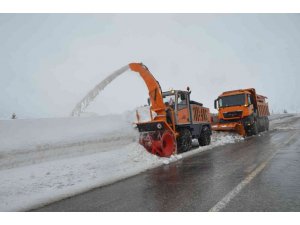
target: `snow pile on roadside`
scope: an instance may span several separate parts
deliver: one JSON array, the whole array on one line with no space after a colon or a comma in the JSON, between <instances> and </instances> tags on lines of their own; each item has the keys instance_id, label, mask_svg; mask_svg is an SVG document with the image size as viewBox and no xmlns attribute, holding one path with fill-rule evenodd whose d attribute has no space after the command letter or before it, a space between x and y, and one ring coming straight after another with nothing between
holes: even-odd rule
<instances>
[{"instance_id":1,"label":"snow pile on roadside","mask_svg":"<svg viewBox=\"0 0 300 225\"><path fill-rule=\"evenodd\" d=\"M207 146L201 147L198 148L188 152L181 154L183 158L184 157L190 156L192 155L209 150L213 149L213 148L224 145L239 142L244 140L244 138L243 137L239 135L234 133L220 132L213 132L212 136L211 137L211 144Z\"/></svg>"},{"instance_id":2,"label":"snow pile on roadside","mask_svg":"<svg viewBox=\"0 0 300 225\"><path fill-rule=\"evenodd\" d=\"M194 154L211 149L218 146L243 140L240 136L234 134L214 133L212 137L212 145L203 147L198 147L189 152L167 158L160 158L147 152L143 147L138 144L138 133L131 125L136 113L128 112L122 115L102 117L49 119L29 120L1 121L0 164L0 211L23 211L87 191L93 188L105 185L137 174L149 169L176 161Z\"/></svg>"},{"instance_id":3,"label":"snow pile on roadside","mask_svg":"<svg viewBox=\"0 0 300 225\"><path fill-rule=\"evenodd\" d=\"M155 167L162 164L162 159L148 153L138 143L132 143L124 146L119 146L119 149L114 149L109 151L58 160L50 161L38 164L10 169L0 171L1 182L0 187L1 192L0 199L0 211L22 211L37 207L47 203L55 201L101 186L135 175L147 169Z\"/></svg>"},{"instance_id":4,"label":"snow pile on roadside","mask_svg":"<svg viewBox=\"0 0 300 225\"><path fill-rule=\"evenodd\" d=\"M134 129L132 124L125 114L123 115L115 115L80 118L62 118L40 119L12 120L6 120L0 121L0 169L5 168L9 168L51 160L95 153L105 151L111 147L116 147L134 142L138 139L138 132Z\"/></svg>"},{"instance_id":5,"label":"snow pile on roadside","mask_svg":"<svg viewBox=\"0 0 300 225\"><path fill-rule=\"evenodd\" d=\"M269 116L269 121L281 120L282 119L290 117L292 117L296 114L273 114Z\"/></svg>"},{"instance_id":6,"label":"snow pile on roadside","mask_svg":"<svg viewBox=\"0 0 300 225\"><path fill-rule=\"evenodd\" d=\"M62 144L78 142L83 141L98 140L104 137L125 136L129 135L134 136L135 131L134 130L131 123L127 120L126 115L110 115L108 116L89 117L61 118L37 119L4 120L0 120L0 135L1 151L9 151L9 152L33 148L38 149L49 146L58 146Z\"/></svg>"},{"instance_id":7,"label":"snow pile on roadside","mask_svg":"<svg viewBox=\"0 0 300 225\"><path fill-rule=\"evenodd\" d=\"M244 140L244 138L238 134L234 133L218 132L213 132L212 139L212 145L220 146L223 145L231 143L239 142Z\"/></svg>"},{"instance_id":8,"label":"snow pile on roadside","mask_svg":"<svg viewBox=\"0 0 300 225\"><path fill-rule=\"evenodd\" d=\"M270 120L271 121L270 126L270 130L290 130L299 129L299 127L297 127L298 123L295 123L295 119L299 118L300 116L300 114L281 114L277 115Z\"/></svg>"}]
</instances>

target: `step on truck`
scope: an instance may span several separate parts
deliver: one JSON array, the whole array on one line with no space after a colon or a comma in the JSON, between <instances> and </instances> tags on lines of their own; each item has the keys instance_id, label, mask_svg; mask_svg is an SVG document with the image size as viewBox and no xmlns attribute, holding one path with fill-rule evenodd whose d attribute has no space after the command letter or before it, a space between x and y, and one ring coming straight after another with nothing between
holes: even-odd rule
<instances>
[{"instance_id":1,"label":"step on truck","mask_svg":"<svg viewBox=\"0 0 300 225\"><path fill-rule=\"evenodd\" d=\"M270 115L269 110L268 104L266 101L267 97L257 94L255 88L251 88L247 89L243 89L223 92L215 101L214 106L218 111L217 118L217 122L212 125L212 129L216 131L233 131L238 133L243 136L248 136L255 135L259 133L264 131L269 130L269 121L268 116Z\"/></svg>"}]
</instances>

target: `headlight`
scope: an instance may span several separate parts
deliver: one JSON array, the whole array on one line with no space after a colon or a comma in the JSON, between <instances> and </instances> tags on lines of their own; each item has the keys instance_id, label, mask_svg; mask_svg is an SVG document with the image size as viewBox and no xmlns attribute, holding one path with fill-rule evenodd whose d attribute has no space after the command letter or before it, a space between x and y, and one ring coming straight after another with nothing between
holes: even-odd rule
<instances>
[{"instance_id":1,"label":"headlight","mask_svg":"<svg viewBox=\"0 0 300 225\"><path fill-rule=\"evenodd\" d=\"M162 129L162 124L160 123L158 123L157 126L158 129Z\"/></svg>"}]
</instances>

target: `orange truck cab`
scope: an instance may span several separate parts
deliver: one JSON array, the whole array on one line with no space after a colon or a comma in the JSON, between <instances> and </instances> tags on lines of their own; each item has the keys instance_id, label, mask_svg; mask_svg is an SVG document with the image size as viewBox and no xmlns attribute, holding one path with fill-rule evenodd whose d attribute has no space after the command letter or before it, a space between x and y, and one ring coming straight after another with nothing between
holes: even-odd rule
<instances>
[{"instance_id":1,"label":"orange truck cab","mask_svg":"<svg viewBox=\"0 0 300 225\"><path fill-rule=\"evenodd\" d=\"M216 131L234 131L238 133L243 136L255 135L260 132L264 131L269 130L269 123L268 116L270 115L269 110L268 104L266 101L267 97L260 95L256 94L256 90L253 88L243 89L224 92L215 100L215 109L218 109L218 121L216 124L212 125L212 129Z\"/></svg>"}]
</instances>

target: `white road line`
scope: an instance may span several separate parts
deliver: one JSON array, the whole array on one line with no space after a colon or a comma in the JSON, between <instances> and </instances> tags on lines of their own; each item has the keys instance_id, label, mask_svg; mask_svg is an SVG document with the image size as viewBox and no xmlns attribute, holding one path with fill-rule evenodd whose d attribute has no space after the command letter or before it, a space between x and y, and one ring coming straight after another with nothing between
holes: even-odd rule
<instances>
[{"instance_id":1,"label":"white road line","mask_svg":"<svg viewBox=\"0 0 300 225\"><path fill-rule=\"evenodd\" d=\"M276 153L277 152L275 152L265 161L259 166L249 175L241 182L231 191L220 201L208 211L211 212L216 212L220 211L224 208L225 208L228 203L235 197L236 197L239 192L249 183L250 183L253 178L262 171L267 164L273 157Z\"/></svg>"},{"instance_id":2,"label":"white road line","mask_svg":"<svg viewBox=\"0 0 300 225\"><path fill-rule=\"evenodd\" d=\"M251 182L251 180L257 176L265 167L270 160L274 157L278 150L277 150L266 160L262 163L241 182L231 191L221 200L208 211L211 212L216 212L220 211L227 206L227 205L233 198L237 196L244 187ZM286 145L293 139L296 134L294 134L283 144Z\"/></svg>"},{"instance_id":3,"label":"white road line","mask_svg":"<svg viewBox=\"0 0 300 225\"><path fill-rule=\"evenodd\" d=\"M299 134L295 133L285 142L284 141L284 145L288 145L295 136Z\"/></svg>"}]
</instances>

